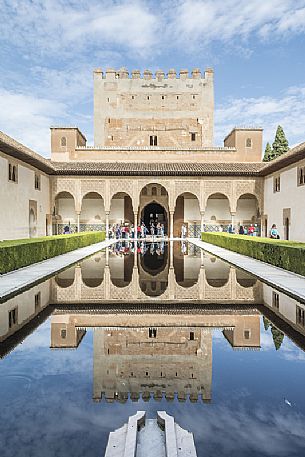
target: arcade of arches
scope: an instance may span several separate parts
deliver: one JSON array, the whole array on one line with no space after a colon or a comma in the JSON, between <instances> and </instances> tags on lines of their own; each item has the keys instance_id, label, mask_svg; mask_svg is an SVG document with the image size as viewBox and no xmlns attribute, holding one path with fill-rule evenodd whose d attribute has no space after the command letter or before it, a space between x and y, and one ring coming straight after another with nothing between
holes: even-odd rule
<instances>
[{"instance_id":1,"label":"arcade of arches","mask_svg":"<svg viewBox=\"0 0 305 457\"><path fill-rule=\"evenodd\" d=\"M241 225L257 224L259 233L263 211L263 184L258 178L215 180L202 179L181 181L167 178L151 180L122 178L121 180L68 178L55 177L53 185L53 206L52 233L62 233L65 226L69 226L71 232L78 231L105 230L109 233L109 228L116 224L125 225L137 225L143 222L148 226L152 220L164 224L165 234L171 237L180 237L182 224L187 225L187 235L191 237L199 236L202 230L213 231L226 230L231 223L236 228Z\"/></svg>"}]
</instances>

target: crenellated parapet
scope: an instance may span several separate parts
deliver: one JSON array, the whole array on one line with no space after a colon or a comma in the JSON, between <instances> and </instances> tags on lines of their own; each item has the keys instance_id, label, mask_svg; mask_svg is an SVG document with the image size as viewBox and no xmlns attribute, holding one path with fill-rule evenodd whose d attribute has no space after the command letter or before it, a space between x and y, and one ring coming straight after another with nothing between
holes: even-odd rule
<instances>
[{"instance_id":1,"label":"crenellated parapet","mask_svg":"<svg viewBox=\"0 0 305 457\"><path fill-rule=\"evenodd\" d=\"M149 69L145 69L142 74L139 69L134 69L129 72L127 68L123 67L117 70L112 68L108 68L104 71L100 68L94 69L94 76L100 78L108 80L129 79L159 80L168 79L179 79L183 80L190 79L212 79L214 72L212 68L207 68L202 75L200 68L195 68L190 71L187 69L181 69L177 71L176 69L169 69L167 73L161 69L159 69L154 72Z\"/></svg>"}]
</instances>

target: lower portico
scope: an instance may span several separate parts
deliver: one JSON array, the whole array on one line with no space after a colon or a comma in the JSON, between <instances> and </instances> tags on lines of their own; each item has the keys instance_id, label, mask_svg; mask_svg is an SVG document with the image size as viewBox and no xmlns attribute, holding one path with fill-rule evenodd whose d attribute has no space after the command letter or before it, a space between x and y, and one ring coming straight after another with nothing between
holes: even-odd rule
<instances>
[{"instance_id":1,"label":"lower portico","mask_svg":"<svg viewBox=\"0 0 305 457\"><path fill-rule=\"evenodd\" d=\"M165 234L172 238L180 236L182 223L186 225L190 236L197 236L205 229L214 231L227 230L229 225L261 224L261 214L263 214L263 181L257 174L257 164L251 164L252 170L236 172L230 163L225 177L217 168L212 171L207 166L205 171L195 170L187 164L167 164L165 171L158 163L159 176L157 177L154 169L143 164L124 164L125 171L117 171L114 164L107 164L107 173L103 169L103 164L96 164L95 170L86 171L86 164L80 163L76 172L75 165L63 177L61 169L57 176L51 176L51 195L53 218L53 233L60 233L65 225L69 225L72 231L100 230L108 228L115 224L137 225L144 221L147 226L151 218L165 225Z\"/></svg>"}]
</instances>

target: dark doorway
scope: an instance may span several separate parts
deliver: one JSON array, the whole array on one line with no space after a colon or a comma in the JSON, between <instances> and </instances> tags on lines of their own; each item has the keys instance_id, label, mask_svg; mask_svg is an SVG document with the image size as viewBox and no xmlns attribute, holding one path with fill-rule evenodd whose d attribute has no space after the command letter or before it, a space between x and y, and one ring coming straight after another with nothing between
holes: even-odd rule
<instances>
[{"instance_id":1,"label":"dark doorway","mask_svg":"<svg viewBox=\"0 0 305 457\"><path fill-rule=\"evenodd\" d=\"M167 214L165 208L159 204L155 202L152 202L144 207L142 211L141 219L145 224L148 229L149 229L151 222L153 221L155 225L159 222L164 225L164 233L167 234L167 225L168 227L167 218Z\"/></svg>"}]
</instances>

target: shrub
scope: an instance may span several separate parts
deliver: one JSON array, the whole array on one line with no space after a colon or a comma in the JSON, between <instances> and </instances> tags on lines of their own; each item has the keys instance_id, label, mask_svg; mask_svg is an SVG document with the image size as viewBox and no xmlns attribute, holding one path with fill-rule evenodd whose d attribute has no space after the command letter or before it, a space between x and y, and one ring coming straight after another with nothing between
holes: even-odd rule
<instances>
[{"instance_id":1,"label":"shrub","mask_svg":"<svg viewBox=\"0 0 305 457\"><path fill-rule=\"evenodd\" d=\"M105 240L105 232L88 232L86 233L51 236L39 238L16 240L9 240L0 242L0 274L15 270L19 268L27 266L74 250L83 247Z\"/></svg>"},{"instance_id":2,"label":"shrub","mask_svg":"<svg viewBox=\"0 0 305 457\"><path fill-rule=\"evenodd\" d=\"M222 233L216 233L206 232L202 234L202 240L207 242L262 261L305 276L305 264L304 260L305 256L305 243L256 237L252 237L244 235L237 235Z\"/></svg>"}]
</instances>

